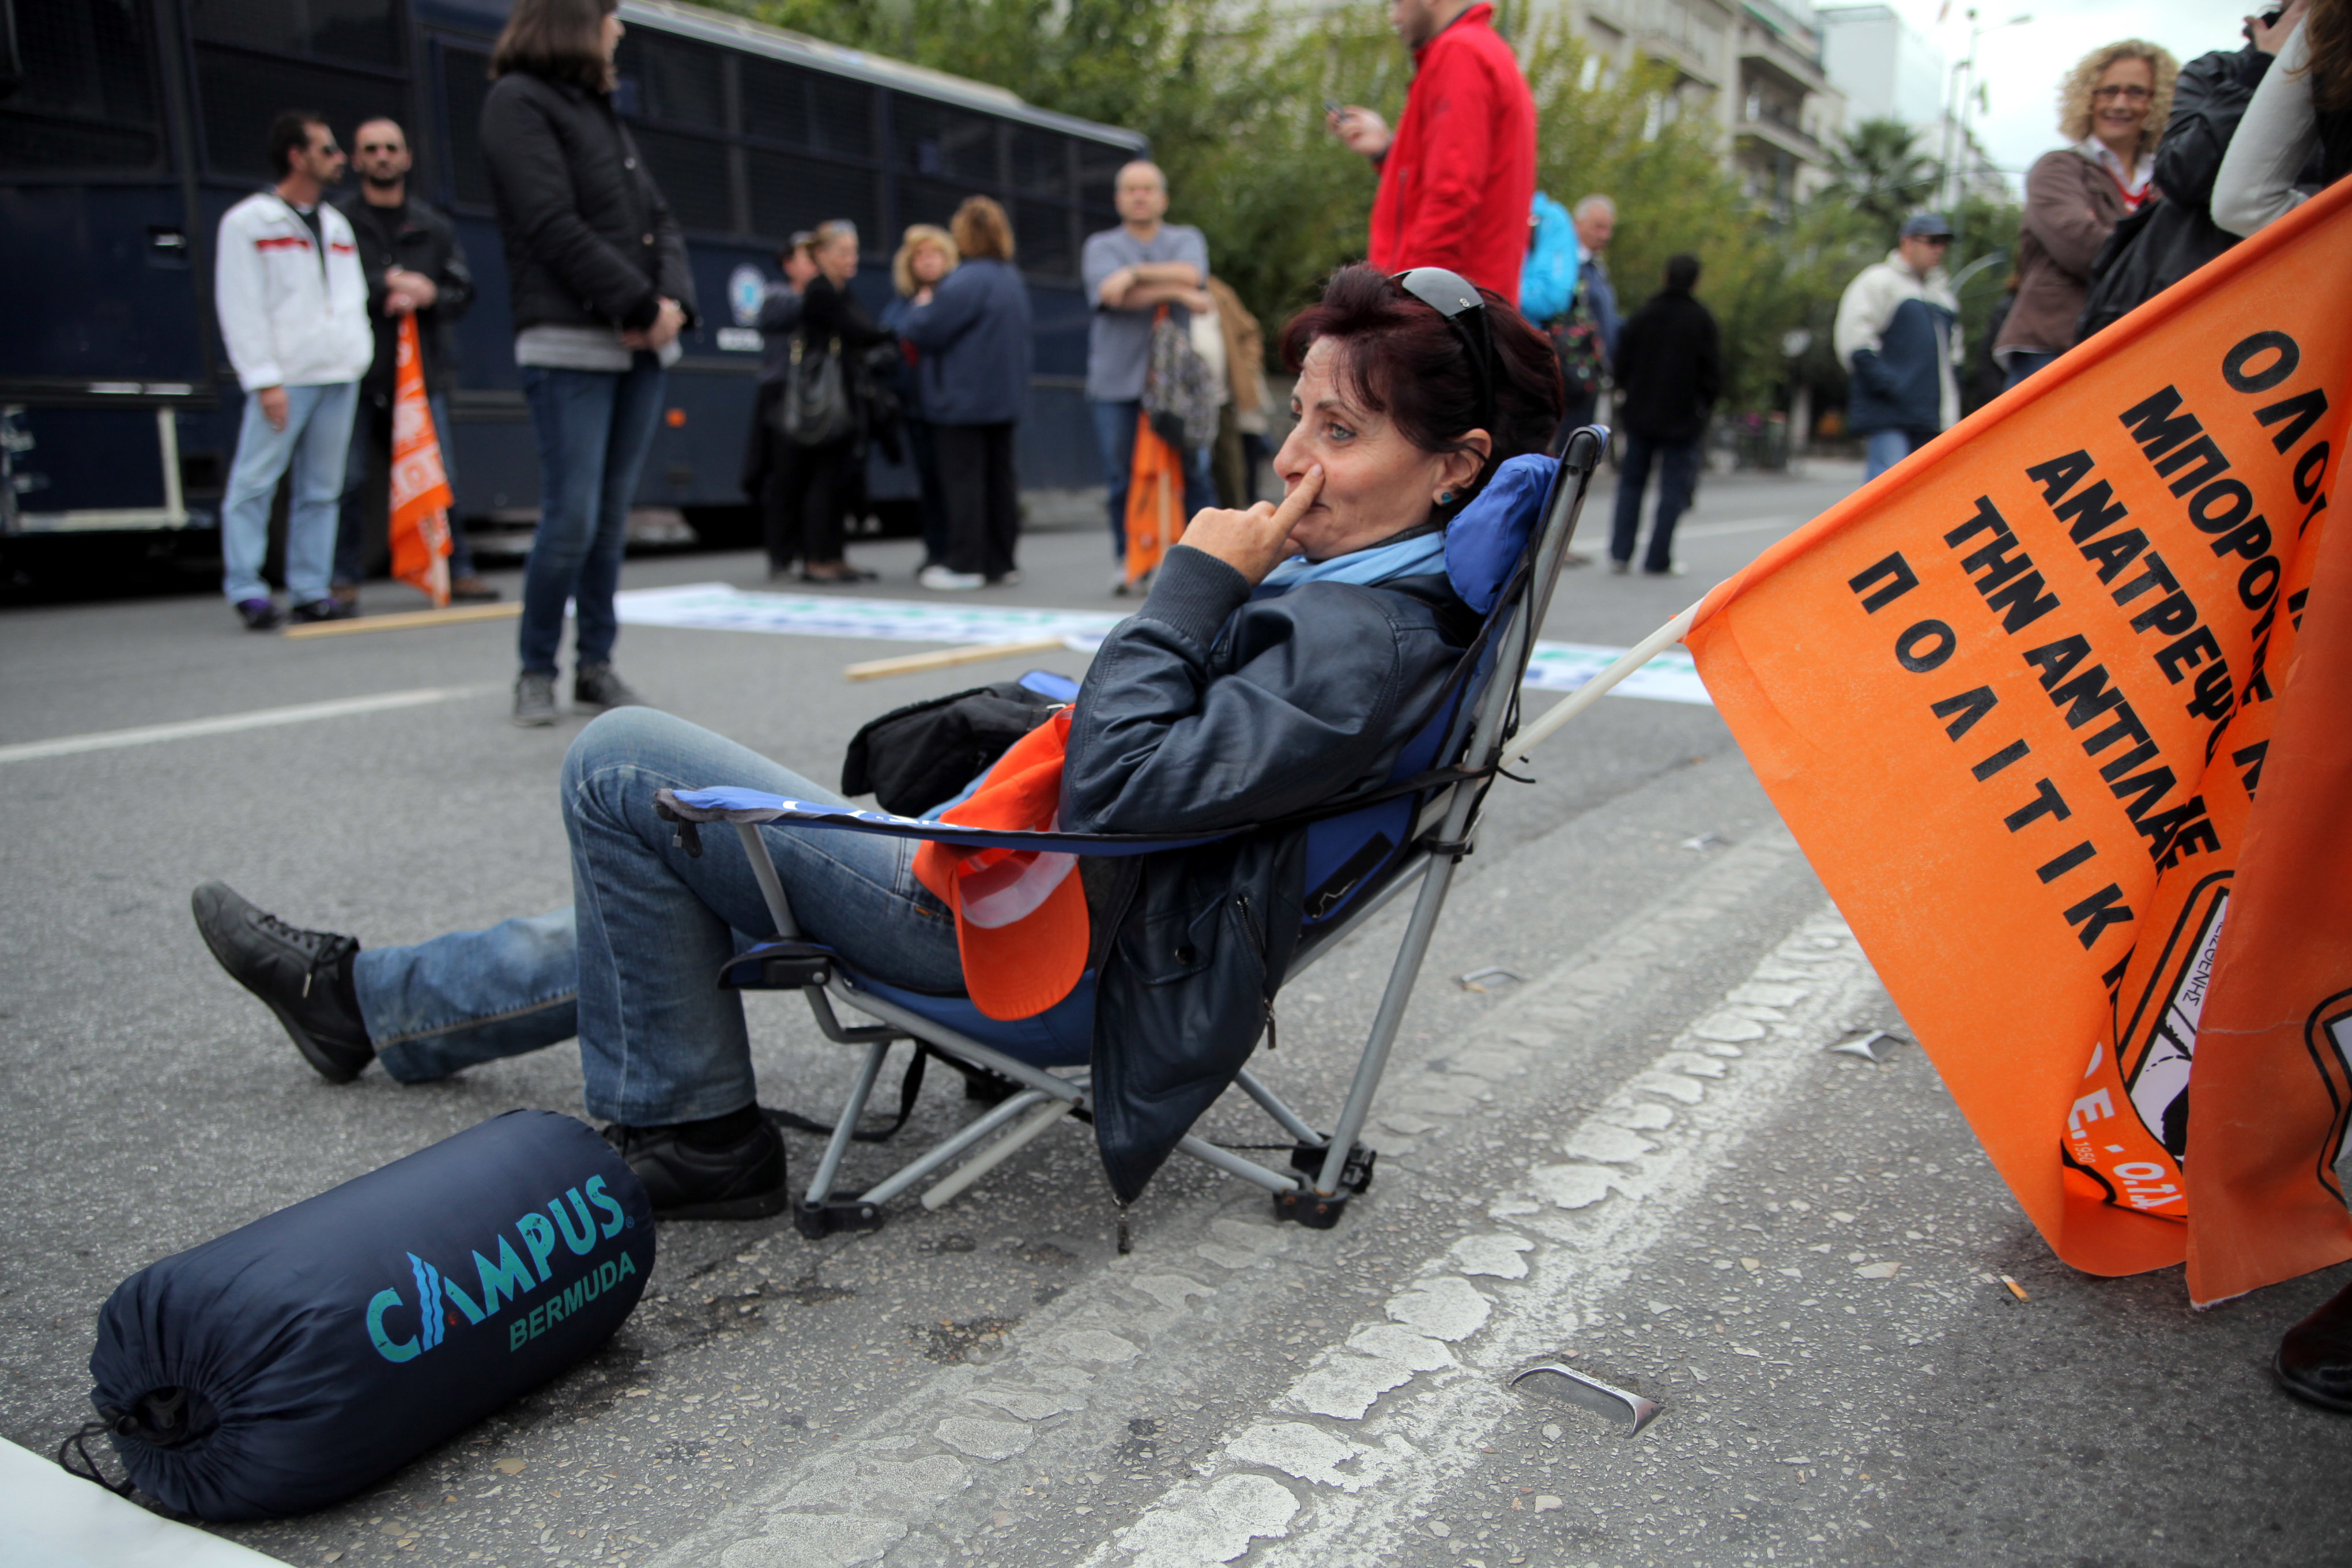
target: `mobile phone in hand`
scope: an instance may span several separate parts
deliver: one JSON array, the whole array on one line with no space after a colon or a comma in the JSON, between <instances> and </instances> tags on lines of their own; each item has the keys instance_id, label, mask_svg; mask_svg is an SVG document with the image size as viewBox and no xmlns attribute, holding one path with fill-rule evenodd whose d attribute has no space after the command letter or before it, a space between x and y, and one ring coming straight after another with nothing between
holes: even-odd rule
<instances>
[{"instance_id":1,"label":"mobile phone in hand","mask_svg":"<svg viewBox=\"0 0 2352 1568\"><path fill-rule=\"evenodd\" d=\"M1328 115L1336 118L1343 117L1346 111L1343 106L1336 100L1326 98L1322 101Z\"/></svg>"}]
</instances>

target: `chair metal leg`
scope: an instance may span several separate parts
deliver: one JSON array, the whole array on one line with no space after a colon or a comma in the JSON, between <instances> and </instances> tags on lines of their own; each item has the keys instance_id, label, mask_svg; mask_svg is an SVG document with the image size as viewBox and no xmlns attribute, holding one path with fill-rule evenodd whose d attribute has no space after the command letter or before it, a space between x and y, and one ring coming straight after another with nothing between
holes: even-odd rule
<instances>
[{"instance_id":1,"label":"chair metal leg","mask_svg":"<svg viewBox=\"0 0 2352 1568\"><path fill-rule=\"evenodd\" d=\"M889 1049L889 1041L876 1041L868 1046L866 1055L808 1190L806 1204L818 1207L830 1201L834 1184Z\"/></svg>"},{"instance_id":2,"label":"chair metal leg","mask_svg":"<svg viewBox=\"0 0 2352 1568\"><path fill-rule=\"evenodd\" d=\"M1432 864L1419 894L1348 1097L1314 1189L1326 1198L1336 1195L1350 1152L1362 1130L1446 896L1454 868L1451 858ZM1459 827L1449 823L1449 835Z\"/></svg>"},{"instance_id":3,"label":"chair metal leg","mask_svg":"<svg viewBox=\"0 0 2352 1568\"><path fill-rule=\"evenodd\" d=\"M1321 1137L1276 1094L1245 1068L1236 1074L1235 1083L1287 1132L1301 1142L1320 1144Z\"/></svg>"},{"instance_id":4,"label":"chair metal leg","mask_svg":"<svg viewBox=\"0 0 2352 1568\"><path fill-rule=\"evenodd\" d=\"M1042 1104L1066 1105L1036 1090L1027 1089L1013 1095L918 1159L860 1195L861 1202L878 1204L888 1202L1018 1117Z\"/></svg>"},{"instance_id":5,"label":"chair metal leg","mask_svg":"<svg viewBox=\"0 0 2352 1568\"><path fill-rule=\"evenodd\" d=\"M1278 1196L1298 1193L1300 1183L1296 1175L1276 1173L1230 1151L1211 1143L1193 1134L1186 1134L1177 1145L1181 1151L1213 1166L1259 1186Z\"/></svg>"},{"instance_id":6,"label":"chair metal leg","mask_svg":"<svg viewBox=\"0 0 2352 1568\"><path fill-rule=\"evenodd\" d=\"M920 1202L926 1210L936 1211L1067 1116L1072 1107L1066 1103L1047 1103L1038 1108L1004 1136L922 1195Z\"/></svg>"},{"instance_id":7,"label":"chair metal leg","mask_svg":"<svg viewBox=\"0 0 2352 1568\"><path fill-rule=\"evenodd\" d=\"M765 901L776 926L776 936L795 940L800 934L787 898L762 837L755 824L739 822L734 825Z\"/></svg>"}]
</instances>

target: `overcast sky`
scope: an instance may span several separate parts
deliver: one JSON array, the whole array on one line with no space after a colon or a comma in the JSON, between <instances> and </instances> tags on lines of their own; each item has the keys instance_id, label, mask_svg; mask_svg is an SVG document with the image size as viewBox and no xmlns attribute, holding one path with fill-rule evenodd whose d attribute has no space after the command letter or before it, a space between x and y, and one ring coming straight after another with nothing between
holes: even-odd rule
<instances>
[{"instance_id":1,"label":"overcast sky","mask_svg":"<svg viewBox=\"0 0 2352 1568\"><path fill-rule=\"evenodd\" d=\"M2031 22L1983 34L1978 43L1979 79L1985 83L1990 111L1979 108L1971 124L1997 164L2019 174L2042 153L2058 144L2055 103L2059 84L2076 59L2102 44L2134 36L2161 45L2184 62L2213 49L2238 47L2244 5L2185 0L1976 0L1980 24L1996 24L2026 13ZM1939 0L1889 0L1952 63L1965 58L1969 47L1968 0L1951 0L1947 19L1938 26Z\"/></svg>"}]
</instances>

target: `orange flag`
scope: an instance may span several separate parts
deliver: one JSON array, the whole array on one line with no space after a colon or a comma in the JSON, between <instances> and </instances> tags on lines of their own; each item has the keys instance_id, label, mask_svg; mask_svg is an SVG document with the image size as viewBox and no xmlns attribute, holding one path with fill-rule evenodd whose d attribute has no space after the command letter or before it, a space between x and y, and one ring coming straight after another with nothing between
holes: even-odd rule
<instances>
[{"instance_id":1,"label":"orange flag","mask_svg":"<svg viewBox=\"0 0 2352 1568\"><path fill-rule=\"evenodd\" d=\"M449 604L447 561L452 547L446 513L455 499L446 479L424 378L418 329L413 313L402 315L397 337L390 489L391 505L390 535L393 575L426 594L436 607Z\"/></svg>"},{"instance_id":2,"label":"orange flag","mask_svg":"<svg viewBox=\"0 0 2352 1568\"><path fill-rule=\"evenodd\" d=\"M1180 452L1153 430L1149 414L1139 413L1125 515L1126 541L1125 563L1126 579L1130 586L1157 567L1165 551L1180 542L1185 526L1183 469Z\"/></svg>"},{"instance_id":3,"label":"orange flag","mask_svg":"<svg viewBox=\"0 0 2352 1568\"><path fill-rule=\"evenodd\" d=\"M2352 1226L2330 1173L2344 1127L2352 993L2352 844L2339 829L2352 774L2352 642L2325 617L2352 607L2352 540L2332 541L2325 489L2352 398L2352 300L2341 282L2352 239L2352 182L2344 182L2141 308L1777 545L1702 602L1686 639L1715 700L2005 1180L2055 1252L2085 1271L2121 1275L2195 1258L2191 1297L2209 1302L2352 1256Z\"/></svg>"}]
</instances>

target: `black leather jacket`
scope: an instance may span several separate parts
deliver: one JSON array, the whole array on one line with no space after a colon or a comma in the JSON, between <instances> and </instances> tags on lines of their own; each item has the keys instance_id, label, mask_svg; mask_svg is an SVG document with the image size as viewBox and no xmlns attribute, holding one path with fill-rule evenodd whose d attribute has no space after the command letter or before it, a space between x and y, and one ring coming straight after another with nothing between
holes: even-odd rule
<instances>
[{"instance_id":1,"label":"black leather jacket","mask_svg":"<svg viewBox=\"0 0 2352 1568\"><path fill-rule=\"evenodd\" d=\"M493 83L481 113L480 139L504 242L515 331L540 325L644 327L655 321L660 295L677 300L692 321L698 310L684 241L671 213L607 95L517 72Z\"/></svg>"},{"instance_id":2,"label":"black leather jacket","mask_svg":"<svg viewBox=\"0 0 2352 1568\"><path fill-rule=\"evenodd\" d=\"M362 393L381 405L392 395L396 356L397 320L384 315L385 273L394 266L425 276L437 286L435 305L416 314L427 395L445 393L456 366L448 329L467 312L474 299L474 279L453 224L447 216L413 195L407 197L397 235L387 244L377 217L383 209L371 208L362 192L353 191L335 203L351 221L369 290L368 308L376 340L375 358L362 383Z\"/></svg>"},{"instance_id":3,"label":"black leather jacket","mask_svg":"<svg viewBox=\"0 0 2352 1568\"><path fill-rule=\"evenodd\" d=\"M1205 552L1180 546L1167 554L1143 608L1111 632L1096 656L1076 705L1064 772L1060 825L1069 832L1160 833L1231 826L1286 816L1382 781L1430 713L1478 623L1441 575L1370 587L1316 583L1255 603L1243 575ZM1223 1091L1255 1047L1300 934L1306 830L1290 828L1131 859L1088 862L1088 904L1105 949L1099 962L1091 1062L1097 1144L1116 1195L1131 1202L1194 1121Z\"/></svg>"}]
</instances>

